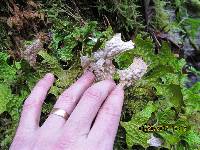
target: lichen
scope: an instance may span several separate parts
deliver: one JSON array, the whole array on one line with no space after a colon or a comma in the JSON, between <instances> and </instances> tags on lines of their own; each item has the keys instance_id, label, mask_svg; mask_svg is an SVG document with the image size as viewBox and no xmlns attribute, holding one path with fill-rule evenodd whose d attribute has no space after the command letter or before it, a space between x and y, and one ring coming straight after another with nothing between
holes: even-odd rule
<instances>
[{"instance_id":1,"label":"lichen","mask_svg":"<svg viewBox=\"0 0 200 150\"><path fill-rule=\"evenodd\" d=\"M120 77L120 84L124 86L129 86L134 83L134 81L138 80L146 73L148 65L140 58L135 58L134 57L133 62L127 69L122 70L118 70L118 73Z\"/></svg>"},{"instance_id":2,"label":"lichen","mask_svg":"<svg viewBox=\"0 0 200 150\"><path fill-rule=\"evenodd\" d=\"M123 86L130 86L133 82L134 81L140 79L145 73L147 69L147 64L140 58L134 58L133 62L127 69L123 70L117 70L112 62L115 56L126 51L134 48L134 43L131 41L126 42L122 41L120 32L119 34L114 35L112 39L106 42L105 47L105 48L99 50L93 53L91 57L86 56L82 56L81 59L81 66L82 66L84 70L88 70L94 72L94 73L96 77L96 81L99 81L107 79L113 79L113 77L116 72L119 74L120 80L120 84Z\"/></svg>"},{"instance_id":3,"label":"lichen","mask_svg":"<svg viewBox=\"0 0 200 150\"><path fill-rule=\"evenodd\" d=\"M156 137L152 134L151 133L151 138L146 142L150 144L150 146L159 147L163 144L162 143L161 139Z\"/></svg>"},{"instance_id":4,"label":"lichen","mask_svg":"<svg viewBox=\"0 0 200 150\"><path fill-rule=\"evenodd\" d=\"M28 45L25 45L24 48L26 50L22 51L21 52L21 57L25 59L30 65L30 66L34 67L36 63L36 60L38 52L43 49L43 46L45 42L49 40L49 37L44 33L39 33L37 36L37 38L33 40L32 44Z\"/></svg>"}]
</instances>

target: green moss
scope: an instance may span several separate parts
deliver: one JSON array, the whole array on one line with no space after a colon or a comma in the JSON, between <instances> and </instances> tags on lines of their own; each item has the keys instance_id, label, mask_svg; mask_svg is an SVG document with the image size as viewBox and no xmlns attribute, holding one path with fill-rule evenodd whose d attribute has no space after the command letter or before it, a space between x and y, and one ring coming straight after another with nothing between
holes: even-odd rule
<instances>
[{"instance_id":1,"label":"green moss","mask_svg":"<svg viewBox=\"0 0 200 150\"><path fill-rule=\"evenodd\" d=\"M130 0L114 1L110 0L108 1L101 0L100 2L99 0L98 7L99 13L108 17L108 20L110 20L111 25L116 32L120 32L125 30L126 32L131 31L136 31L144 28L143 21L144 23L144 19L140 16L143 14L139 11L140 7L139 3L141 3L137 0ZM124 34L125 35L127 36L128 35Z\"/></svg>"},{"instance_id":2,"label":"green moss","mask_svg":"<svg viewBox=\"0 0 200 150\"><path fill-rule=\"evenodd\" d=\"M169 30L169 15L167 10L166 9L166 2L163 0L153 0L154 2L155 16L153 18L153 24L155 24L156 28L161 29L165 28L166 31Z\"/></svg>"},{"instance_id":3,"label":"green moss","mask_svg":"<svg viewBox=\"0 0 200 150\"><path fill-rule=\"evenodd\" d=\"M134 57L142 57L149 66L146 75L132 86L125 90L125 100L122 115L122 120L121 125L125 128L120 128L117 136L119 140L115 141L115 147L117 144L119 149L126 149L126 145L130 146L137 144L148 147L147 141L150 137L150 133L145 133L138 130L138 127L144 124L151 124L155 126L161 124L183 125L188 127L187 131L172 131L155 133L163 139L164 143L163 147L178 149L198 149L199 141L199 121L200 97L199 92L200 88L199 83L190 88L185 88L186 75L182 71L183 66L185 66L185 60L176 58L166 42L162 42L162 47L156 55L154 52L154 41L150 38L143 38L149 35L145 30L144 15L142 1L136 0L108 1L102 0L98 1L86 1L82 2L76 1L77 5L76 7L69 1L65 2L52 0L50 1L43 0L44 7L40 11L47 13L47 21L44 22L51 25L43 31L50 33L51 40L50 43L46 43L45 50L38 52L36 65L33 69L25 60L21 60L17 54L17 50L14 58L7 53L1 51L9 49L12 45L9 38L5 24L0 23L0 65L0 113L2 118L1 122L4 126L0 128L1 133L0 137L2 149L8 149L18 124L20 114L23 102L37 82L40 79L48 72L52 72L56 77L55 83L50 90L42 111L42 122L46 118L57 98L60 94L80 77L83 71L80 65L80 55L89 55L93 52L105 46L105 42L113 36L114 32L123 32L124 39L130 39L134 33L134 37L139 31L144 36L138 35L134 40L136 48L126 52L116 57L115 62L119 69L127 68L131 63ZM195 38L197 34L197 29L199 26L199 20L190 16L190 5L197 14L199 6L199 0L192 0L188 1L182 0L175 0L170 6L175 5L177 12L176 21L173 25L180 31L190 37ZM169 23L169 16L167 12L168 3L164 0L154 0L154 6L155 14L151 23L157 31L165 27L165 31L172 27ZM31 44L30 39L24 39L26 45ZM194 69L190 71L200 75L200 73ZM115 81L120 78L116 74ZM5 119L8 124L3 124ZM16 37L21 34L16 33ZM8 10L2 10L8 13ZM39 27L35 27L40 31ZM185 144L181 143L185 140Z\"/></svg>"},{"instance_id":4,"label":"green moss","mask_svg":"<svg viewBox=\"0 0 200 150\"><path fill-rule=\"evenodd\" d=\"M180 141L188 138L195 138L193 144L190 140L188 143L190 148L197 148L198 143L198 129L197 125L191 123L188 119L192 113L198 113L199 107L198 103L200 89L199 84L194 85L193 88L189 89L185 88L186 75L182 73L182 69L186 63L183 59L177 59L171 51L167 43L163 43L162 49L160 51L157 55L153 54L153 46L150 39L143 40L139 35L135 40L136 48L120 56L121 58L116 62L120 65L118 66L123 65L124 61L123 57L125 57L125 60L132 60L132 56L138 56L143 57L144 60L149 63L148 71L146 75L140 80L136 82L134 86L126 90L125 104L125 108L123 114L127 114L132 115L132 119L130 121L121 123L126 128L127 135L126 140L129 147L135 144L139 144L144 147L148 147L147 140L150 136L150 133L143 132L138 129L141 125L139 121L135 121L137 117L135 116L142 116L140 111L146 111L142 109L147 107L149 102L156 108L153 114L148 116L142 124L150 124L156 126L162 124L167 124L179 126L192 126L192 128L189 128L187 132L171 130L169 133L165 132L158 132L157 134L161 136L164 140L164 147L168 148L173 147L177 147ZM195 134L190 137L191 133ZM195 95L195 91L198 92Z\"/></svg>"},{"instance_id":5,"label":"green moss","mask_svg":"<svg viewBox=\"0 0 200 150\"><path fill-rule=\"evenodd\" d=\"M189 0L185 2L187 3L186 4L189 11L193 12L194 15L200 16L200 1L198 0Z\"/></svg>"}]
</instances>

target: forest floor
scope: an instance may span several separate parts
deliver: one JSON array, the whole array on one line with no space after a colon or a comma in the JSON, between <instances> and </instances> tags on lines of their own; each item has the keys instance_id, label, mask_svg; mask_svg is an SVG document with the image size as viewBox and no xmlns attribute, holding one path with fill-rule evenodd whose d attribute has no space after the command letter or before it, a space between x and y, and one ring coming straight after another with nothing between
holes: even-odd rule
<instances>
[{"instance_id":1,"label":"forest floor","mask_svg":"<svg viewBox=\"0 0 200 150\"><path fill-rule=\"evenodd\" d=\"M0 150L8 149L14 135L19 119L22 106L25 99L37 81L47 72L52 72L56 76L56 80L47 97L42 111L42 115L41 124L42 124L50 111L58 96L65 88L70 86L83 72L81 65L80 57L84 55L90 56L93 52L104 47L106 42L110 39L117 33L121 33L124 41L132 40L135 44L135 48L120 55L114 58L113 62L116 68L121 69L125 69L131 64L134 57L140 57L149 64L148 70L144 77L125 90L125 100L120 125L114 146L114 150L133 149L137 150L150 149L196 150L200 149L200 0L192 0L106 0L81 1L48 0L2 0L0 8L0 124ZM155 128L159 126L168 126L170 129L163 131L153 131L147 128L151 126ZM119 81L118 76L114 76L115 82ZM144 127L142 132L139 128L139 127Z\"/></svg>"}]
</instances>

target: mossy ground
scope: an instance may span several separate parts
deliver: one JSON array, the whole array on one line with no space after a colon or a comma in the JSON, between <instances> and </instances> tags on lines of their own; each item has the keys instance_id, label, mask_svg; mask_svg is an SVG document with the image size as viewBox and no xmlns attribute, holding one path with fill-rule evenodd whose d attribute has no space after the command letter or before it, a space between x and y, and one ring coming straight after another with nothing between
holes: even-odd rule
<instances>
[{"instance_id":1,"label":"mossy ground","mask_svg":"<svg viewBox=\"0 0 200 150\"><path fill-rule=\"evenodd\" d=\"M70 86L83 72L80 63L80 55L89 55L93 52L104 46L105 42L109 39L117 32L122 33L124 40L132 40L136 43L136 48L115 58L115 64L117 68L124 68L131 64L133 57L141 56L149 65L148 71L144 78L136 83L125 91L125 100L120 125L116 139L114 150L133 149L153 149L147 142L152 133L143 132L138 130L139 126L147 124L155 126L162 124L168 124L187 127L186 132L181 130L164 132L154 132L154 136L160 137L163 141L162 149L198 149L200 146L199 124L200 98L200 84L198 82L188 88L185 83L189 82L187 76L189 75L195 77L200 74L198 70L199 69L200 43L198 34L200 22L199 7L199 0L193 0L189 1L183 0L173 0L169 1L161 0L148 0L144 1L134 0L125 0L121 1L117 0L79 1L45 0L36 1L26 0L9 1L3 0L0 9L0 73L1 71L0 80L0 136L1 142L0 149L8 149L16 129L23 102L35 84L45 73L50 72L54 73L57 80L47 96L42 112L41 124L44 121L60 93L66 88ZM35 39L41 39L43 47L38 53L34 53L33 57L37 58L35 65L30 65L28 59L24 60L22 53L26 48L26 46L32 44Z\"/></svg>"}]
</instances>

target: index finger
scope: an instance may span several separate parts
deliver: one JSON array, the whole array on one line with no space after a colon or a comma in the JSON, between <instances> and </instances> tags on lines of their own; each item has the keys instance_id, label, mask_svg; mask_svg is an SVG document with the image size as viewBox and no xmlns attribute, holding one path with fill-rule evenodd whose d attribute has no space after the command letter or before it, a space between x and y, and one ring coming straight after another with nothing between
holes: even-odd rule
<instances>
[{"instance_id":1,"label":"index finger","mask_svg":"<svg viewBox=\"0 0 200 150\"><path fill-rule=\"evenodd\" d=\"M48 73L38 82L31 92L31 93L26 100L23 106L23 110L22 111L19 125L18 132L23 132L27 130L34 130L38 128L39 126L39 122L41 110L42 105L45 99L48 92L54 81L54 77L53 74L49 73Z\"/></svg>"}]
</instances>

